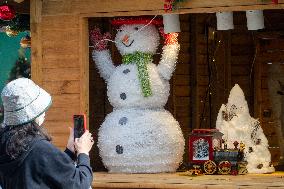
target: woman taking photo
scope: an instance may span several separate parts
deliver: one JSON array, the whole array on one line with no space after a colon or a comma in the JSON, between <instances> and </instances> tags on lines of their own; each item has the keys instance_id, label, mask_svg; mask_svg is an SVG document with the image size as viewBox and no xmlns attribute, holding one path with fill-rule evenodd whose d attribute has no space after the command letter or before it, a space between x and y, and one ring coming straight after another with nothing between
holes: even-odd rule
<instances>
[{"instance_id":1,"label":"woman taking photo","mask_svg":"<svg viewBox=\"0 0 284 189\"><path fill-rule=\"evenodd\" d=\"M89 130L85 132L82 137L78 138L74 141L73 131L71 128L66 150L62 152L50 143L51 138L42 126L45 114L52 102L51 97L48 93L35 84L32 80L24 78L19 78L7 84L2 91L1 96L4 108L4 120L0 132L0 185L4 189L89 189L93 178L90 164L89 153L94 142ZM77 159L76 166L74 166L74 159ZM75 155L74 146L76 150L77 158Z\"/></svg>"}]
</instances>

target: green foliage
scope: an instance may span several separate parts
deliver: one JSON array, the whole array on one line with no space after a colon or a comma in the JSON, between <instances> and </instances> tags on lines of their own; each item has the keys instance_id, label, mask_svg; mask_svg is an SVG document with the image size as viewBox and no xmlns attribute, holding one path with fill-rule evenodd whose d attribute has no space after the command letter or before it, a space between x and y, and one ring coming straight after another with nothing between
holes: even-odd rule
<instances>
[{"instance_id":1,"label":"green foliage","mask_svg":"<svg viewBox=\"0 0 284 189\"><path fill-rule=\"evenodd\" d=\"M19 51L19 57L15 64L15 65L11 70L9 76L9 78L7 82L9 82L15 79L23 77L28 78L32 77L31 76L31 69L30 64L25 56L24 48L23 50L22 47ZM3 108L3 106L0 106L0 124L2 123L4 115Z\"/></svg>"},{"instance_id":2,"label":"green foliage","mask_svg":"<svg viewBox=\"0 0 284 189\"><path fill-rule=\"evenodd\" d=\"M27 59L24 55L23 49L20 49L19 52L19 58L16 62L15 66L12 69L9 75L9 77L8 82L9 82L15 79L23 77L28 78L30 78L31 77L30 64L27 60Z\"/></svg>"}]
</instances>

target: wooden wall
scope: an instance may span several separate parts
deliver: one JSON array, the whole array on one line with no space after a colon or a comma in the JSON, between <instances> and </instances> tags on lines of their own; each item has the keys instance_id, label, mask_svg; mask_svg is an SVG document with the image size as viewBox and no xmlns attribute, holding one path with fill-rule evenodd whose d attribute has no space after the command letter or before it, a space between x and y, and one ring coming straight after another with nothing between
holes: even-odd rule
<instances>
[{"instance_id":1,"label":"wooden wall","mask_svg":"<svg viewBox=\"0 0 284 189\"><path fill-rule=\"evenodd\" d=\"M53 107L48 111L45 124L50 133L54 136L54 144L61 148L65 148L66 143L68 136L68 127L72 125L72 115L76 113L86 113L89 119L89 112L93 111L89 105L89 59L88 36L88 17L102 17L164 14L164 0L150 1L151 0L142 1L110 0L106 1L92 0L30 0L31 8L32 64L32 79L53 95ZM179 58L179 63L172 82L173 88L173 92L168 105L169 108L181 124L186 138L190 128L198 127L199 116L202 107L200 103L204 95L204 89L206 85L206 66L204 63L204 50L203 21L204 17L195 14L195 18L190 16L182 16L182 27L184 31L181 35L182 43L181 54ZM279 0L279 5L273 5L270 1L264 2L257 0L218 0L214 1L208 0L191 0L184 3L177 13L181 13L214 12L218 11L260 9L282 9L284 0ZM246 44L240 44L242 52L247 52ZM105 99L99 91L95 90L90 85L90 89ZM200 27L195 29L191 26L195 23L200 23ZM234 42L232 37L231 41L226 42L227 46ZM241 38L244 43L246 35L245 32ZM102 80L98 87L104 88ZM235 59L232 59L231 64L234 64ZM98 122L103 118L98 116ZM233 33L229 34L223 35L233 36ZM235 38L236 42L239 42L238 37ZM105 114L111 109L106 109ZM238 67L241 69L246 69L241 66ZM227 88L230 84L224 84ZM96 80L91 75L91 79ZM239 50L234 48L232 51ZM242 59L247 60L244 56ZM190 50L191 53L186 53Z\"/></svg>"},{"instance_id":2,"label":"wooden wall","mask_svg":"<svg viewBox=\"0 0 284 189\"><path fill-rule=\"evenodd\" d=\"M195 61L193 61L193 67L192 72L193 76L192 81L196 84L192 86L193 93L192 100L194 104L192 109L193 115L193 120L192 124L194 128L215 128L216 119L221 105L226 103L231 89L235 84L239 84L246 96L250 110L253 110L253 89L251 85L250 73L251 65L253 58L254 50L251 32L247 32L246 25L245 13L235 12L234 15L234 21L235 29L226 31L216 31L216 19L215 14L201 14L193 15L193 24L195 25L193 33L193 37L195 40L193 46Z\"/></svg>"},{"instance_id":3,"label":"wooden wall","mask_svg":"<svg viewBox=\"0 0 284 189\"><path fill-rule=\"evenodd\" d=\"M268 91L267 78L268 80L268 62L283 62L283 38L274 36L279 32L284 32L284 23L280 20L284 18L284 11L264 11L266 29L262 31L248 31L246 27L246 18L244 12L234 12L234 30L226 31L217 31L214 40L209 39L207 44L207 39L206 28L211 28L216 26L216 19L214 15L210 14L201 14L193 15L193 20L194 30L191 35L195 40L192 45L197 50L192 49L191 54L193 58L191 74L193 76L191 82L196 84L191 86L192 95L191 97L192 124L194 128L215 128L215 125L218 112L222 104L226 103L231 89L235 84L239 84L244 92L250 111L252 117L259 118L261 125L268 140L273 164L276 165L279 159L279 146L284 144L279 143L277 136L276 124L273 119L273 115L265 116L265 111L273 114L271 100ZM211 102L210 104L208 87L209 83L209 68L211 72ZM209 107L211 103L211 114Z\"/></svg>"}]
</instances>

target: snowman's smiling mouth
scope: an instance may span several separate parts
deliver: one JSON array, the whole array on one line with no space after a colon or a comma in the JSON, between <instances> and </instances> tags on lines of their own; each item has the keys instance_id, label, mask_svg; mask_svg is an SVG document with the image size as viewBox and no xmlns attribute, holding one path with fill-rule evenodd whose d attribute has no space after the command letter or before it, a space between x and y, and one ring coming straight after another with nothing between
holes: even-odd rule
<instances>
[{"instance_id":1,"label":"snowman's smiling mouth","mask_svg":"<svg viewBox=\"0 0 284 189\"><path fill-rule=\"evenodd\" d=\"M129 47L133 44L134 40L133 39L129 45L128 43L128 45L123 42L122 42L125 47Z\"/></svg>"}]
</instances>

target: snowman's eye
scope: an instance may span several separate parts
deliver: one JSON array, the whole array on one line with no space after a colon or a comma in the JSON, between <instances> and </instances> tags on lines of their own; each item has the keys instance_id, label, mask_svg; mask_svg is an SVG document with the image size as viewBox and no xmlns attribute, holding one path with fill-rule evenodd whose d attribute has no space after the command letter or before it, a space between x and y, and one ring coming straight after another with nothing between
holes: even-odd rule
<instances>
[{"instance_id":1,"label":"snowman's eye","mask_svg":"<svg viewBox=\"0 0 284 189\"><path fill-rule=\"evenodd\" d=\"M139 30L139 28L137 27L133 28L136 30Z\"/></svg>"},{"instance_id":2,"label":"snowman's eye","mask_svg":"<svg viewBox=\"0 0 284 189\"><path fill-rule=\"evenodd\" d=\"M122 29L117 29L117 32L122 32Z\"/></svg>"}]
</instances>

